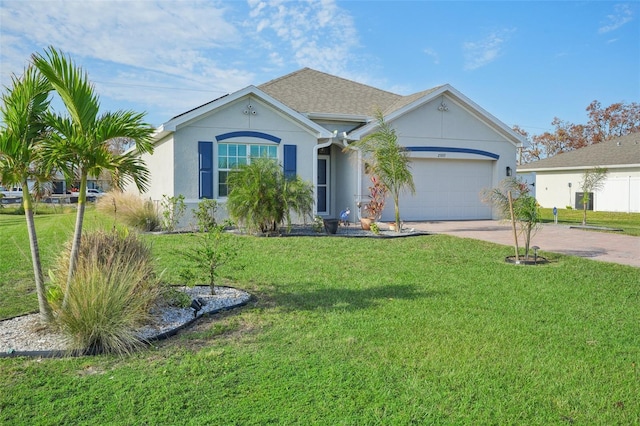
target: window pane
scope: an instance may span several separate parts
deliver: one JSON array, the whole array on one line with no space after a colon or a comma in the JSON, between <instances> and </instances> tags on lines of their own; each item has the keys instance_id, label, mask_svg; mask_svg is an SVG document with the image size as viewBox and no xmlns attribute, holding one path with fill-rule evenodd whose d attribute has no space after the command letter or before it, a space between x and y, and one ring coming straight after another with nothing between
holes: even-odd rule
<instances>
[{"instance_id":1,"label":"window pane","mask_svg":"<svg viewBox=\"0 0 640 426\"><path fill-rule=\"evenodd\" d=\"M239 166L246 165L247 163L248 162L246 157L239 157L237 160L238 167Z\"/></svg>"},{"instance_id":2,"label":"window pane","mask_svg":"<svg viewBox=\"0 0 640 426\"><path fill-rule=\"evenodd\" d=\"M260 146L260 157L266 157L268 153L268 147L266 146Z\"/></svg>"},{"instance_id":3,"label":"window pane","mask_svg":"<svg viewBox=\"0 0 640 426\"><path fill-rule=\"evenodd\" d=\"M318 212L326 212L327 210L327 188L323 186L319 186L317 189L317 208Z\"/></svg>"},{"instance_id":4,"label":"window pane","mask_svg":"<svg viewBox=\"0 0 640 426\"><path fill-rule=\"evenodd\" d=\"M228 193L228 188L226 183L228 172L224 171L220 171L222 172L219 172L219 183L218 196L221 197L226 197Z\"/></svg>"},{"instance_id":5,"label":"window pane","mask_svg":"<svg viewBox=\"0 0 640 426\"><path fill-rule=\"evenodd\" d=\"M229 144L228 147L228 156L232 157L237 155L237 145L233 144Z\"/></svg>"},{"instance_id":6,"label":"window pane","mask_svg":"<svg viewBox=\"0 0 640 426\"><path fill-rule=\"evenodd\" d=\"M228 168L228 164L227 159L226 157L219 157L218 160L218 167L224 169Z\"/></svg>"},{"instance_id":7,"label":"window pane","mask_svg":"<svg viewBox=\"0 0 640 426\"><path fill-rule=\"evenodd\" d=\"M238 145L238 149L237 153L238 157L246 157L246 150L247 146L245 145Z\"/></svg>"},{"instance_id":8,"label":"window pane","mask_svg":"<svg viewBox=\"0 0 640 426\"><path fill-rule=\"evenodd\" d=\"M250 148L250 156L253 157L259 157L260 155L260 150L258 145L251 145Z\"/></svg>"},{"instance_id":9,"label":"window pane","mask_svg":"<svg viewBox=\"0 0 640 426\"><path fill-rule=\"evenodd\" d=\"M219 144L218 149L218 155L221 156L226 156L227 154L227 144Z\"/></svg>"},{"instance_id":10,"label":"window pane","mask_svg":"<svg viewBox=\"0 0 640 426\"><path fill-rule=\"evenodd\" d=\"M324 159L318 159L317 177L317 181L318 185L326 185L327 183L326 164L326 160Z\"/></svg>"},{"instance_id":11,"label":"window pane","mask_svg":"<svg viewBox=\"0 0 640 426\"><path fill-rule=\"evenodd\" d=\"M277 158L277 147L275 146L269 146L268 149L269 154L267 155L271 158Z\"/></svg>"},{"instance_id":12,"label":"window pane","mask_svg":"<svg viewBox=\"0 0 640 426\"><path fill-rule=\"evenodd\" d=\"M233 168L237 167L237 158L233 157L228 159L228 168Z\"/></svg>"}]
</instances>

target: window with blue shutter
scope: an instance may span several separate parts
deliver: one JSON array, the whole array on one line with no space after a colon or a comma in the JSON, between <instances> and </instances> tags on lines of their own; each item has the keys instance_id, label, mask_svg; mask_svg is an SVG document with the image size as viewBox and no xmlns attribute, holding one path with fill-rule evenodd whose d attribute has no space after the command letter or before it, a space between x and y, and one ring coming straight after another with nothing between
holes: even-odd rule
<instances>
[{"instance_id":1,"label":"window with blue shutter","mask_svg":"<svg viewBox=\"0 0 640 426\"><path fill-rule=\"evenodd\" d=\"M283 166L285 178L290 179L295 179L297 172L297 164L296 166L297 158L297 145L283 145L283 153L284 157L283 162Z\"/></svg>"},{"instance_id":2,"label":"window with blue shutter","mask_svg":"<svg viewBox=\"0 0 640 426\"><path fill-rule=\"evenodd\" d=\"M213 142L199 141L198 144L199 166L199 199L206 198L212 199L214 197L213 190Z\"/></svg>"}]
</instances>

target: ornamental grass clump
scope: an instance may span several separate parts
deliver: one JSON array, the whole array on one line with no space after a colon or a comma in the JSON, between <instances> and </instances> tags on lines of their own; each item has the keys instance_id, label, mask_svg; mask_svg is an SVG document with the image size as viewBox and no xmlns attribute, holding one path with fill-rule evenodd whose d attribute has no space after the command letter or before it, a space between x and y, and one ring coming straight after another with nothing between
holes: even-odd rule
<instances>
[{"instance_id":1,"label":"ornamental grass clump","mask_svg":"<svg viewBox=\"0 0 640 426\"><path fill-rule=\"evenodd\" d=\"M115 221L120 221L129 226L141 231L154 231L162 228L162 219L154 203L150 200L144 200L138 195L116 191L111 191L100 198L97 202L96 207L98 211L113 216Z\"/></svg>"},{"instance_id":2,"label":"ornamental grass clump","mask_svg":"<svg viewBox=\"0 0 640 426\"><path fill-rule=\"evenodd\" d=\"M97 232L89 234L83 234L76 271L68 285L66 272L69 264L70 246L65 250L58 260L57 269L50 272L52 283L49 293L49 298L53 309L55 325L69 338L72 349L90 353L108 353L127 354L143 343L136 335L136 330L142 325L149 321L151 308L157 303L161 292L159 281L154 273L150 249L133 234L120 234L113 232Z\"/></svg>"}]
</instances>

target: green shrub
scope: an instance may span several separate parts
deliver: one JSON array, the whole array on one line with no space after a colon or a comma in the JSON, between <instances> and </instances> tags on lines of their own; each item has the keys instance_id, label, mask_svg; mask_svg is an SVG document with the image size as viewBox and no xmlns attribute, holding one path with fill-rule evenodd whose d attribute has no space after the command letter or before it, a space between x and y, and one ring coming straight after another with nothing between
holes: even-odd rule
<instances>
[{"instance_id":1,"label":"green shrub","mask_svg":"<svg viewBox=\"0 0 640 426\"><path fill-rule=\"evenodd\" d=\"M376 222L372 222L370 225L370 230L376 235L378 235L380 233L380 229L377 223Z\"/></svg>"},{"instance_id":2,"label":"green shrub","mask_svg":"<svg viewBox=\"0 0 640 426\"><path fill-rule=\"evenodd\" d=\"M217 201L210 199L204 199L198 203L198 208L192 210L194 218L196 219L199 232L207 232L215 227L217 223L215 216L218 206Z\"/></svg>"},{"instance_id":3,"label":"green shrub","mask_svg":"<svg viewBox=\"0 0 640 426\"><path fill-rule=\"evenodd\" d=\"M163 195L161 203L162 209L163 225L164 229L170 232L175 230L180 220L184 215L186 210L185 199L184 195L181 194L177 196L171 196Z\"/></svg>"},{"instance_id":4,"label":"green shrub","mask_svg":"<svg viewBox=\"0 0 640 426\"><path fill-rule=\"evenodd\" d=\"M313 211L313 190L312 185L304 181L298 176L291 178L285 178L282 168L275 160L264 158L256 158L248 165L244 165L229 175L227 181L230 190L227 203L227 208L231 217L241 225L246 227L250 232L258 231L264 233L271 231L277 231L280 224L286 223L288 229L291 224L291 216L292 212L304 219L310 218Z\"/></svg>"},{"instance_id":5,"label":"green shrub","mask_svg":"<svg viewBox=\"0 0 640 426\"><path fill-rule=\"evenodd\" d=\"M122 222L129 226L141 231L155 231L162 228L162 220L154 203L150 200L144 200L139 196L134 194L112 191L100 198L96 204L98 211L114 216L114 220Z\"/></svg>"},{"instance_id":6,"label":"green shrub","mask_svg":"<svg viewBox=\"0 0 640 426\"><path fill-rule=\"evenodd\" d=\"M312 225L314 232L319 233L323 231L324 227L324 222L322 217L318 215L317 214L314 218Z\"/></svg>"},{"instance_id":7,"label":"green shrub","mask_svg":"<svg viewBox=\"0 0 640 426\"><path fill-rule=\"evenodd\" d=\"M83 235L80 250L76 273L67 288L66 281L70 251L70 244L59 257L56 269L50 273L52 285L48 294L54 313L54 322L70 341L72 348L94 353L108 352L121 354L129 352L141 343L136 334L135 329L150 319L150 310L158 300L160 293L160 284L154 273L150 249L133 234L120 235L114 232L106 233L102 231ZM67 302L63 305L64 293L67 293Z\"/></svg>"}]
</instances>

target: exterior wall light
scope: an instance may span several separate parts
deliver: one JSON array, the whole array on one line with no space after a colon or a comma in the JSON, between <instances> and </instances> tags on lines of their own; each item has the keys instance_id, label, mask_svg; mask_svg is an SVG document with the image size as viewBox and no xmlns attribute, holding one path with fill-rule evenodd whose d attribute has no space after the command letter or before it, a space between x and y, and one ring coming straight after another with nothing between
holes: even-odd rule
<instances>
[{"instance_id":1,"label":"exterior wall light","mask_svg":"<svg viewBox=\"0 0 640 426\"><path fill-rule=\"evenodd\" d=\"M507 177L511 177L512 175L512 171L511 167L507 166L506 169L506 175Z\"/></svg>"}]
</instances>

